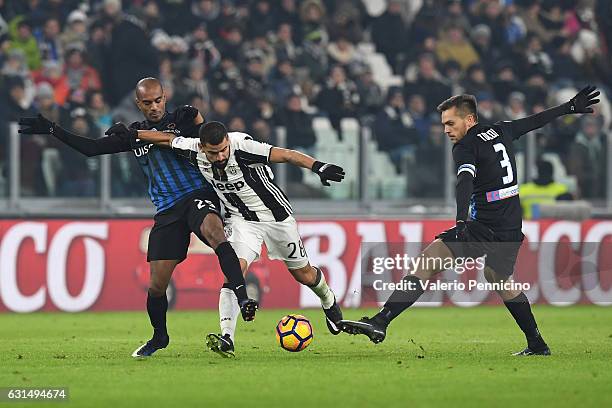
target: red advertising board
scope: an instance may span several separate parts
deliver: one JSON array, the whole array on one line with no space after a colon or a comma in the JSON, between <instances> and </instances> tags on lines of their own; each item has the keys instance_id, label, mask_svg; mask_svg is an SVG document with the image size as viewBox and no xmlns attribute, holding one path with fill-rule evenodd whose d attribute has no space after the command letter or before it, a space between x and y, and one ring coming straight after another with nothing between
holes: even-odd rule
<instances>
[{"instance_id":1,"label":"red advertising board","mask_svg":"<svg viewBox=\"0 0 612 408\"><path fill-rule=\"evenodd\" d=\"M75 312L87 310L142 310L145 304L148 279L148 266L146 262L146 242L151 222L146 220L4 220L0 222L0 311L31 312L41 310L57 310ZM568 305L579 303L612 305L612 245L612 221L592 221L578 222L545 220L537 222L524 222L523 230L526 236L517 265L516 279L532 283L527 296L534 302ZM300 233L312 264L322 267L336 296L345 307L374 306L377 299L362 299L361 250L363 242L388 242L405 244L415 255L441 231L452 225L452 221L432 220L415 221L401 220L309 220L299 222ZM176 309L216 308L223 278L214 254L194 238L187 259L177 267L173 277L171 301ZM269 260L265 255L250 268L249 287L259 294L263 308L287 308L318 307L318 301L310 291L296 283L281 262ZM458 297L448 294L428 304L435 305L458 303ZM469 305L495 301L495 295L479 297Z\"/></svg>"}]
</instances>

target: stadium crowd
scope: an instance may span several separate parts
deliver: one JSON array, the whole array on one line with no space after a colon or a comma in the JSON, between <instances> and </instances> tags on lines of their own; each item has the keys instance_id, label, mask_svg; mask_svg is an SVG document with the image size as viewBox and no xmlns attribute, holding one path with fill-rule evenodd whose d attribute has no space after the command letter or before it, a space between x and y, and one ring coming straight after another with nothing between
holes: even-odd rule
<instances>
[{"instance_id":1,"label":"stadium crowd","mask_svg":"<svg viewBox=\"0 0 612 408\"><path fill-rule=\"evenodd\" d=\"M602 199L605 195L605 163L609 158L605 135L612 120L607 98L612 88L612 2L604 0L415 0L392 0L368 3L384 3L384 13L374 16L361 0L22 0L0 0L0 191L5 195L8 160L8 123L38 112L80 134L98 138L113 122L142 120L133 103L133 85L144 76L159 76L169 99L168 108L189 103L205 114L207 120L220 120L232 130L247 131L259 140L274 142L274 127L286 126L288 146L312 149L316 141L311 118L316 115L326 116L338 132L342 118L351 117L372 128L379 150L386 152L400 173L405 156L412 156L420 175L410 179L409 196L425 197L442 192L443 132L435 109L438 103L453 94L465 92L477 95L481 121L493 121L523 117L570 98L578 87L592 82L605 93L597 114L582 117L567 116L544 128L537 136L537 152L556 154L569 175L577 177L576 197ZM21 138L21 189L24 196L96 196L99 160L84 158L48 136ZM140 173L130 156L112 157L113 196L143 196ZM368 56L368 47L381 54L399 83L390 86L378 82Z\"/></svg>"}]
</instances>

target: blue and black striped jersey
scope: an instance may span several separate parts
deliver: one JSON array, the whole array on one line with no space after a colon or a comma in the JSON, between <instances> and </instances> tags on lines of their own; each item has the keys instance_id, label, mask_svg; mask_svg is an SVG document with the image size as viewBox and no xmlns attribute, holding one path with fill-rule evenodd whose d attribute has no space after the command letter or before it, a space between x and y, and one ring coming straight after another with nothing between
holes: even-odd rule
<instances>
[{"instance_id":1,"label":"blue and black striped jersey","mask_svg":"<svg viewBox=\"0 0 612 408\"><path fill-rule=\"evenodd\" d=\"M178 156L170 147L158 146L142 140L130 140L131 149L148 180L148 193L158 212L162 211L171 207L178 201L194 191L202 189L212 189L211 185L206 181L197 168ZM159 122L155 123L147 121L131 123L130 128L141 130L154 130L173 133L177 136L197 137L199 125L194 125L194 119L199 111L191 106L182 106L171 112L167 112Z\"/></svg>"}]
</instances>

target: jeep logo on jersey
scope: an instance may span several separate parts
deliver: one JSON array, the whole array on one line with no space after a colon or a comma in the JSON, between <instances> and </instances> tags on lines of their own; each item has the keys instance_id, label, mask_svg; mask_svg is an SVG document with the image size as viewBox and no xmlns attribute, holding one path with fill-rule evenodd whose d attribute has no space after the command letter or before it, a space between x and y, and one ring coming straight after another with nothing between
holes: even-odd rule
<instances>
[{"instance_id":1,"label":"jeep logo on jersey","mask_svg":"<svg viewBox=\"0 0 612 408\"><path fill-rule=\"evenodd\" d=\"M218 182L214 181L213 183L216 188L221 191L240 191L242 187L246 184L242 181L238 181L234 183L226 183Z\"/></svg>"}]
</instances>

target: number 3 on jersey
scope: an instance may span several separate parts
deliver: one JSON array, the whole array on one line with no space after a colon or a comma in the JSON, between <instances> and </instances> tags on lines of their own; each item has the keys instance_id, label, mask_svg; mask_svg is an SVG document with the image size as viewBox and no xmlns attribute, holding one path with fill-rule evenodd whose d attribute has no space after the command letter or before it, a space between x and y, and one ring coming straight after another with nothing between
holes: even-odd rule
<instances>
[{"instance_id":1,"label":"number 3 on jersey","mask_svg":"<svg viewBox=\"0 0 612 408\"><path fill-rule=\"evenodd\" d=\"M506 169L507 175L502 178L504 184L508 184L514 181L513 171L511 163L505 147L502 143L498 143L493 145L494 150L497 152L502 152L502 159L500 162L501 168Z\"/></svg>"}]
</instances>

